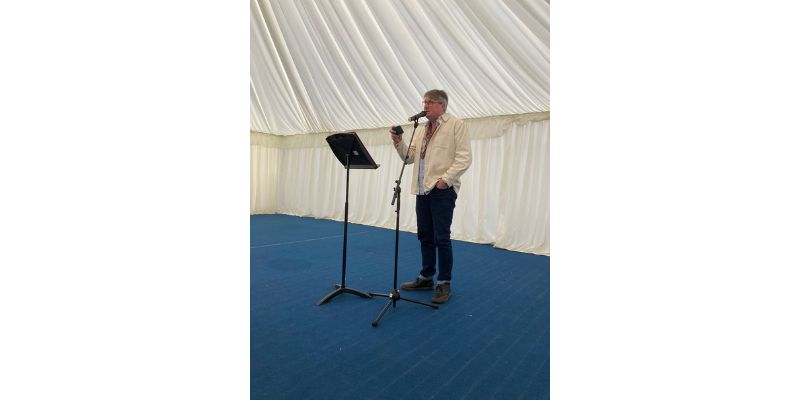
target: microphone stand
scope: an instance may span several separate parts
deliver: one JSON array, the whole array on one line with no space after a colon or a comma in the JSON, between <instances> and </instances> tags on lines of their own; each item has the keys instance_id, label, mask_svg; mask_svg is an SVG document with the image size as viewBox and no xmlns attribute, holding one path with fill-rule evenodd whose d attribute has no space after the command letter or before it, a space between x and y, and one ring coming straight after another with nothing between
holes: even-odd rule
<instances>
[{"instance_id":1,"label":"microphone stand","mask_svg":"<svg viewBox=\"0 0 800 400\"><path fill-rule=\"evenodd\" d=\"M380 320L390 306L395 307L398 300L402 300L427 306L435 309L439 309L437 305L401 297L400 293L397 289L398 271L399 228L400 212L400 205L401 181L414 137L415 132L418 126L418 118L414 120L414 127L401 170L400 175L396 182L392 204L396 206L395 248L394 255L394 286L390 294L384 294L369 292L371 296L389 297L389 302L383 307L378 315L372 322L372 327L377 327Z\"/></svg>"}]
</instances>

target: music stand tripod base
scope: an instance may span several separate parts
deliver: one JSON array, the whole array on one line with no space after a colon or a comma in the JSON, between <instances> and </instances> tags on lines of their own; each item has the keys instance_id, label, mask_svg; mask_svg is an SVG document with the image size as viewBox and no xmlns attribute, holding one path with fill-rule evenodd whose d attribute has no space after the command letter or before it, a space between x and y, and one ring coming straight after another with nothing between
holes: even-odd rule
<instances>
[{"instance_id":1,"label":"music stand tripod base","mask_svg":"<svg viewBox=\"0 0 800 400\"><path fill-rule=\"evenodd\" d=\"M356 295L365 298L372 298L372 294L365 293L355 289L344 287L339 284L335 284L335 290L329 293L322 299L316 305L321 305L326 303L337 296L343 293L347 293Z\"/></svg>"}]
</instances>

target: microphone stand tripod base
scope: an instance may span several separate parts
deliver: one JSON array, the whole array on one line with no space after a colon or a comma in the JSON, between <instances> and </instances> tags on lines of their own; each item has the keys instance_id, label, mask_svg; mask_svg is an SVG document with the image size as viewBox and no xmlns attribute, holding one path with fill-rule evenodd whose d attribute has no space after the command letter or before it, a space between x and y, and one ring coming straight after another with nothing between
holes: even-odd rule
<instances>
[{"instance_id":1,"label":"microphone stand tripod base","mask_svg":"<svg viewBox=\"0 0 800 400\"><path fill-rule=\"evenodd\" d=\"M386 297L390 299L387 303L381 310L377 317L372 321L372 326L376 328L380 320L385 313L388 309L390 305L396 307L397 300L401 300L423 305L436 309L439 307L436 305L411 299L401 297L399 291L395 288L388 294L383 294L370 292L369 294L372 296Z\"/></svg>"}]
</instances>

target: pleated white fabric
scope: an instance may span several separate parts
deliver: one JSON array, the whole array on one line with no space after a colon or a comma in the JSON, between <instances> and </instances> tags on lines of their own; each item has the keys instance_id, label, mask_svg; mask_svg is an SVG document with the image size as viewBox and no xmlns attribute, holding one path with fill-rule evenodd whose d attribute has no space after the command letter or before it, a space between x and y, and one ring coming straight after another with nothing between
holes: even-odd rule
<instances>
[{"instance_id":1,"label":"pleated white fabric","mask_svg":"<svg viewBox=\"0 0 800 400\"><path fill-rule=\"evenodd\" d=\"M328 147L325 137L334 132L356 131L380 167L376 170L351 170L349 221L393 229L395 222L394 207L390 205L401 164L388 136L388 127L422 110L422 96L429 89L444 89L449 95L448 112L464 120L471 140L473 164L463 176L452 227L453 238L527 252L549 255L549 0L324 0L251 0L251 65L250 69L251 123L251 213L276 213L344 220L345 172ZM402 176L401 230L415 232L415 200L409 187L414 169L409 165ZM407 142L413 126L404 125Z\"/></svg>"},{"instance_id":2,"label":"pleated white fabric","mask_svg":"<svg viewBox=\"0 0 800 400\"><path fill-rule=\"evenodd\" d=\"M431 89L442 89L448 92L450 100L449 112L462 118L472 118L549 111L549 2L545 0L506 0L484 1L447 0L337 0L315 1L280 0L251 0L251 83L251 131L287 135L386 127L420 111L422 94Z\"/></svg>"},{"instance_id":3,"label":"pleated white fabric","mask_svg":"<svg viewBox=\"0 0 800 400\"><path fill-rule=\"evenodd\" d=\"M549 113L532 113L519 115L464 120L471 140L473 163L463 176L452 227L453 239L490 244L511 250L549 255ZM251 140L251 213L276 213L339 220L344 220L344 211L346 172L331 151L325 139L328 134L313 134L294 136L280 136L252 132ZM376 170L350 170L349 222L391 228L395 225L394 208L391 204L394 182L400 174L402 163L390 142L388 127L356 131L374 159L381 166ZM403 173L400 229L416 233L415 200L409 189L414 166L407 166ZM410 140L413 126L404 126L406 141ZM415 134L421 134L421 126Z\"/></svg>"}]
</instances>

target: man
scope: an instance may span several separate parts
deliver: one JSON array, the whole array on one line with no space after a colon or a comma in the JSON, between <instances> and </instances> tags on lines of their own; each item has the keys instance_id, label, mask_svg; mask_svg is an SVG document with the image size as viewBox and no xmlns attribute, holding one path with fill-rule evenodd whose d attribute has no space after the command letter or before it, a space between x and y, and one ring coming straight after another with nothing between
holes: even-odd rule
<instances>
[{"instance_id":1,"label":"man","mask_svg":"<svg viewBox=\"0 0 800 400\"><path fill-rule=\"evenodd\" d=\"M438 276L432 302L439 304L446 302L451 294L451 277L453 262L453 252L450 238L454 207L460 185L460 177L471 164L471 149L463 121L447 113L448 97L443 90L430 90L424 94L423 103L428 121L422 134L413 139L406 164L414 164L412 179L412 191L416 196L416 207L418 238L421 244L422 268L417 278L413 281L402 283L401 290L434 290L433 279L437 271L436 262L438 252ZM408 148L402 137L390 129L391 138L400 157L404 160Z\"/></svg>"}]
</instances>

